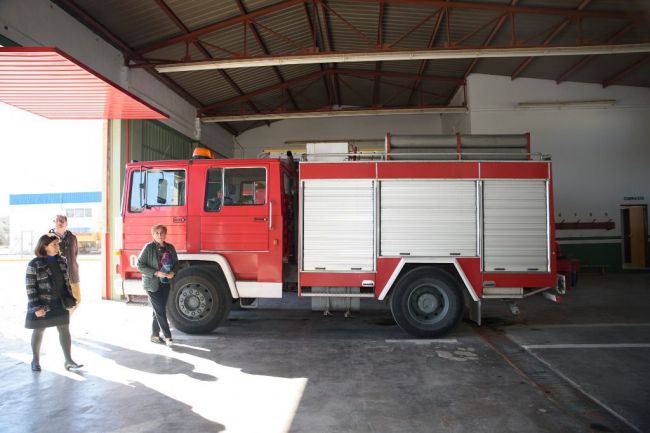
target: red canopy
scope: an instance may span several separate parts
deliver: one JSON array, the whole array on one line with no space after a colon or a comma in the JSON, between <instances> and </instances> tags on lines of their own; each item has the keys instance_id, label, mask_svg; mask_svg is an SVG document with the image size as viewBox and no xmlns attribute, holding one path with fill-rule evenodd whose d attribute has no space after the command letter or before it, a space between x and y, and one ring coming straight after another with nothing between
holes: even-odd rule
<instances>
[{"instance_id":1,"label":"red canopy","mask_svg":"<svg viewBox=\"0 0 650 433\"><path fill-rule=\"evenodd\" d=\"M56 48L48 47L0 47L0 101L50 119L164 119L170 117L153 107L81 63Z\"/></svg>"}]
</instances>

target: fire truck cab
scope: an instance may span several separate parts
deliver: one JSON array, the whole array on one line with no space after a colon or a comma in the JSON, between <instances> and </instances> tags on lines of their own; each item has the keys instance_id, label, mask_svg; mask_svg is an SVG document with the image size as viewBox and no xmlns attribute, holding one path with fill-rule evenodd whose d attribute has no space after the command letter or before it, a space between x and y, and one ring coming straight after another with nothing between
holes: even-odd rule
<instances>
[{"instance_id":1,"label":"fire truck cab","mask_svg":"<svg viewBox=\"0 0 650 433\"><path fill-rule=\"evenodd\" d=\"M143 246L151 240L150 228L156 224L164 224L168 230L167 241L175 246L183 267L175 278L169 307L170 318L178 329L188 332L210 332L227 316L233 298L278 298L282 296L283 267L290 262L293 249L293 196L295 192L296 174L289 162L269 159L235 160L198 159L186 161L160 161L144 163L132 163L127 166L125 195L123 202L123 247L121 251L120 270L125 284L139 284L139 274L136 269L137 257Z\"/></svg>"},{"instance_id":2,"label":"fire truck cab","mask_svg":"<svg viewBox=\"0 0 650 433\"><path fill-rule=\"evenodd\" d=\"M210 332L226 318L234 299L281 298L284 286L297 284L299 295L313 298L326 312L338 301L348 311L364 297L389 302L395 320L402 329L417 337L432 337L445 334L457 325L465 311L480 324L481 301L486 298L519 299L557 286L550 160L531 160L528 152L517 160L470 160L459 151L456 159L426 161L391 150L388 136L386 157L365 159L355 156L342 161L301 161L299 177L292 159L267 159L160 161L127 164L123 204L123 244L119 269L124 287L140 284L136 266L138 253L151 238L150 228L157 223L168 226L167 241L175 246L182 266L173 281L168 306L169 318L177 329L190 333Z\"/></svg>"}]
</instances>

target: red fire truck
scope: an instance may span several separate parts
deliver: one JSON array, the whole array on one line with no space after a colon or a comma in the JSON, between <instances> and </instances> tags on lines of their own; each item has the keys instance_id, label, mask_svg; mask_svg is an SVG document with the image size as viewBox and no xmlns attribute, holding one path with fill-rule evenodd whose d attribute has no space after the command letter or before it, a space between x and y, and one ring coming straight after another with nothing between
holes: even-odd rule
<instances>
[{"instance_id":1,"label":"red fire truck","mask_svg":"<svg viewBox=\"0 0 650 433\"><path fill-rule=\"evenodd\" d=\"M551 161L531 155L529 135L510 136L387 136L384 152L320 157L314 154L295 165L292 158L240 159L201 159L128 163L125 178L121 259L118 268L124 287L141 286L135 263L142 246L151 239L150 229L155 223L168 226L167 240L175 246L182 266L172 284L168 310L173 326L186 333L206 333L216 328L228 315L232 303L239 299L243 306L258 298L280 298L287 287L297 288L299 296L311 297L314 309L356 309L362 297L388 302L396 323L411 335L428 338L443 335L455 327L465 312L480 325L481 301L490 298L514 300L557 287Z\"/></svg>"}]
</instances>

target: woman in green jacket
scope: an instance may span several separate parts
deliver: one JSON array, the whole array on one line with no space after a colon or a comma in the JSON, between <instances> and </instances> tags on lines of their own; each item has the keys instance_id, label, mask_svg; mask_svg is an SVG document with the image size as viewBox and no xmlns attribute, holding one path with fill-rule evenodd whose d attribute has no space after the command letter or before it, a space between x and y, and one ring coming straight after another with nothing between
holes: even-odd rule
<instances>
[{"instance_id":1,"label":"woman in green jacket","mask_svg":"<svg viewBox=\"0 0 650 433\"><path fill-rule=\"evenodd\" d=\"M166 314L166 306L170 291L170 280L174 278L178 265L178 259L176 251L173 245L166 242L167 228L163 225L154 225L151 230L153 240L145 245L138 258L137 267L142 276L143 286L149 298L153 308L152 332L150 340L155 343L162 343L163 341L159 334L162 329L164 340L167 346L172 346L172 338Z\"/></svg>"}]
</instances>

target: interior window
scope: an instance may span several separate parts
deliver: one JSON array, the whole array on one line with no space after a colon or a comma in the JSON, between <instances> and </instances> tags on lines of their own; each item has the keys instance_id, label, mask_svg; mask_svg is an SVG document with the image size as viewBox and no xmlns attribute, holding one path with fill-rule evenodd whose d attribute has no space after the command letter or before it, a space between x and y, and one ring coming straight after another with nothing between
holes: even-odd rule
<instances>
[{"instance_id":1,"label":"interior window","mask_svg":"<svg viewBox=\"0 0 650 433\"><path fill-rule=\"evenodd\" d=\"M133 172L130 192L129 211L134 212L141 212L145 208L156 206L181 206L185 205L185 171L181 170L156 170L142 171L138 170Z\"/></svg>"},{"instance_id":2,"label":"interior window","mask_svg":"<svg viewBox=\"0 0 650 433\"><path fill-rule=\"evenodd\" d=\"M238 168L236 169L225 169L224 178L224 206L241 205L262 205L266 203L266 170L263 168Z\"/></svg>"}]
</instances>

